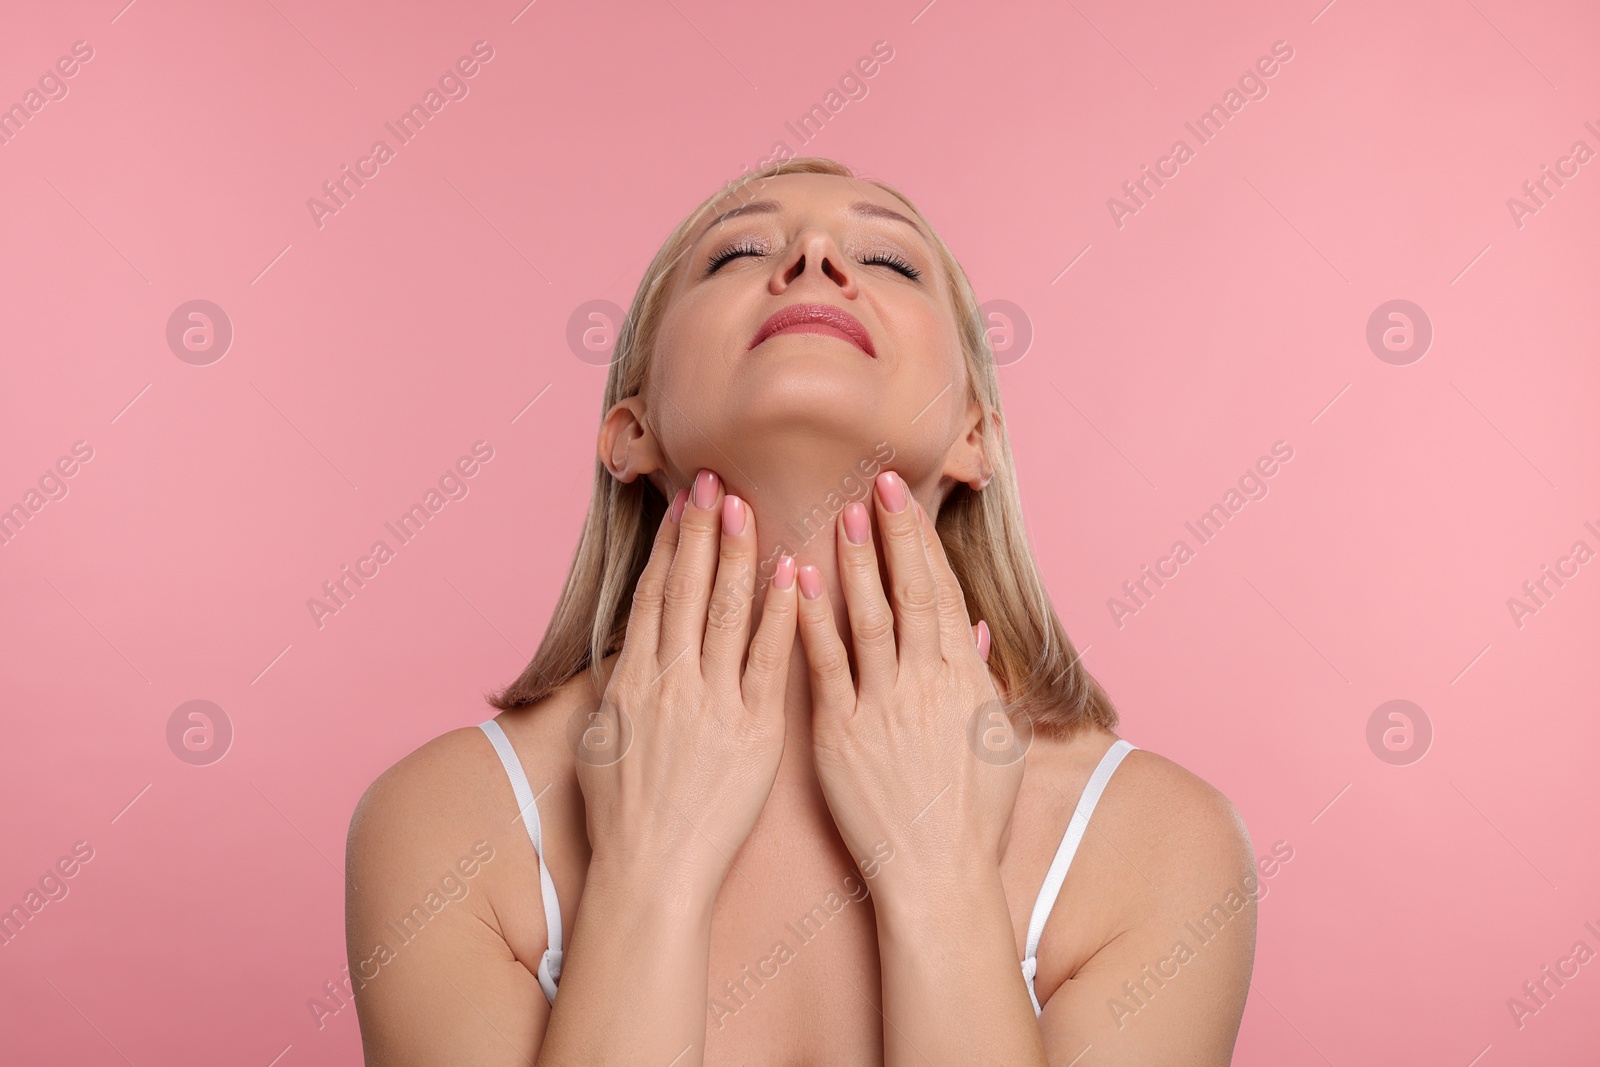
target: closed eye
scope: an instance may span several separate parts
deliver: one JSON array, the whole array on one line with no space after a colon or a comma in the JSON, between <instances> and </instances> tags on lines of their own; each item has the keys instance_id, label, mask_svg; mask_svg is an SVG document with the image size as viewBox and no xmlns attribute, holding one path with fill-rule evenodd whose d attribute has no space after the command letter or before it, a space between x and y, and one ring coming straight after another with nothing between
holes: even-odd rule
<instances>
[{"instance_id":1,"label":"closed eye","mask_svg":"<svg viewBox=\"0 0 1600 1067\"><path fill-rule=\"evenodd\" d=\"M705 272L706 275L713 274L728 261L740 255L759 255L764 254L764 249L748 241L742 241L720 251L711 257Z\"/></svg>"},{"instance_id":2,"label":"closed eye","mask_svg":"<svg viewBox=\"0 0 1600 1067\"><path fill-rule=\"evenodd\" d=\"M865 264L872 264L877 263L889 266L903 274L911 280L917 280L922 273L919 269L892 253L875 253L861 260Z\"/></svg>"},{"instance_id":3,"label":"closed eye","mask_svg":"<svg viewBox=\"0 0 1600 1067\"><path fill-rule=\"evenodd\" d=\"M741 241L718 252L710 258L704 274L708 276L715 273L730 260L744 255L759 256L765 254L765 249L751 241ZM920 278L922 271L894 253L880 252L865 256L860 262L867 265L875 264L888 266L914 281Z\"/></svg>"}]
</instances>

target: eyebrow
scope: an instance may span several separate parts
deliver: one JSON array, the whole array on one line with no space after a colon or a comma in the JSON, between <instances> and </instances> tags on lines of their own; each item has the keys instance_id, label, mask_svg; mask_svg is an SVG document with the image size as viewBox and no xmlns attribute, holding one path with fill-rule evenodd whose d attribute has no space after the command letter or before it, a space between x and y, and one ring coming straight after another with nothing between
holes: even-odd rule
<instances>
[{"instance_id":1,"label":"eyebrow","mask_svg":"<svg viewBox=\"0 0 1600 1067\"><path fill-rule=\"evenodd\" d=\"M889 208L866 201L860 201L849 205L849 213L857 216L886 219L903 223L909 226L926 242L928 238L918 223L901 213ZM731 218L747 215L779 213L782 205L772 200L759 200L732 209L719 215L701 233L697 241L723 222Z\"/></svg>"}]
</instances>

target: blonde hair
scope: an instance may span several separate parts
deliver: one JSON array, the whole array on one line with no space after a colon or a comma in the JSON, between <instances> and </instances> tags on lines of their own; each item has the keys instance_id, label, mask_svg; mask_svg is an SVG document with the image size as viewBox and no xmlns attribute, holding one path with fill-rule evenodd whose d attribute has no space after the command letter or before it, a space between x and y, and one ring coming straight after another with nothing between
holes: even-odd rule
<instances>
[{"instance_id":1,"label":"blonde hair","mask_svg":"<svg viewBox=\"0 0 1600 1067\"><path fill-rule=\"evenodd\" d=\"M1061 738L1090 723L1112 730L1119 720L1110 698L1082 665L1044 589L1027 539L1010 447L1005 432L993 356L970 281L932 225L902 193L881 181L868 182L903 201L930 235L955 304L957 325L968 371L968 394L984 407L983 442L993 476L981 492L959 483L941 507L935 522L948 559L964 591L970 618L986 621L992 636L988 666L1000 683L1012 721ZM502 712L537 702L587 668L599 687L602 660L621 647L637 582L668 502L648 478L618 481L596 457L591 503L566 582L535 656L514 682L486 699ZM847 166L825 157L798 157L750 173L711 196L670 234L645 272L618 335L602 403L602 414L644 387L653 345L672 287L673 269L686 254L699 224L720 200L768 177L802 173L857 178Z\"/></svg>"}]
</instances>

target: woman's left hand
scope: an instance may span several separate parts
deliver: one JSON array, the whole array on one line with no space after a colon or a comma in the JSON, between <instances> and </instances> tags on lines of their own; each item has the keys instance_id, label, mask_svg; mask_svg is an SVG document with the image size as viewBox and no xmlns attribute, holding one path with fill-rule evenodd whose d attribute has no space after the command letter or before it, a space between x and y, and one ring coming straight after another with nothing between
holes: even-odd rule
<instances>
[{"instance_id":1,"label":"woman's left hand","mask_svg":"<svg viewBox=\"0 0 1600 1067\"><path fill-rule=\"evenodd\" d=\"M998 866L1022 777L1024 745L1011 725L987 666L987 626L971 627L963 594L931 521L895 472L880 473L873 495L891 593L885 595L865 504L848 504L836 529L839 568L856 657L858 680L853 684L846 652L816 567L801 568L800 627L809 665L813 707L813 741L817 773L837 828L869 878L876 874L876 895L910 893L918 897L960 887L980 863ZM865 870L875 856L879 871Z\"/></svg>"}]
</instances>

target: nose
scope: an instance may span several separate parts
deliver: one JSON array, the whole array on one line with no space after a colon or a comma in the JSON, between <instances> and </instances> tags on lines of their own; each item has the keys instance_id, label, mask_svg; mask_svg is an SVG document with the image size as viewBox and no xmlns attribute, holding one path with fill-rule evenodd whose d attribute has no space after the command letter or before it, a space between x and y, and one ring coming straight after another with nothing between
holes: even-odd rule
<instances>
[{"instance_id":1,"label":"nose","mask_svg":"<svg viewBox=\"0 0 1600 1067\"><path fill-rule=\"evenodd\" d=\"M852 298L856 295L857 285L853 271L827 231L813 228L801 232L785 256L781 257L773 276L771 290L775 295L780 294L808 274L815 275L819 280L836 286L843 297Z\"/></svg>"}]
</instances>

